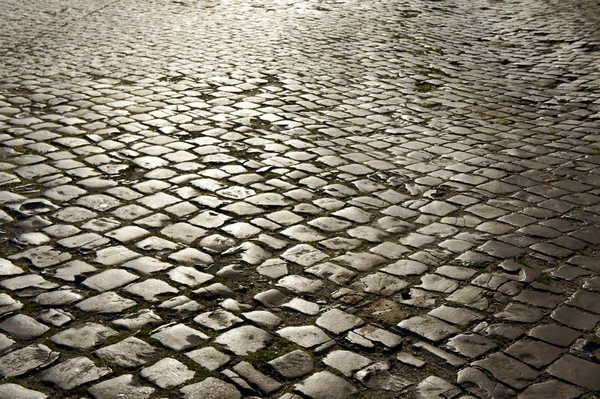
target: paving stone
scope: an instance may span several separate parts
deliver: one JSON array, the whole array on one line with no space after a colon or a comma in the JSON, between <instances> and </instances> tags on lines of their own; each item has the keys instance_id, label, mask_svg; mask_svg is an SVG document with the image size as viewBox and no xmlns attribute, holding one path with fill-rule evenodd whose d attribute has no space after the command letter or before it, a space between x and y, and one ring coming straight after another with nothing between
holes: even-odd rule
<instances>
[{"instance_id":1,"label":"paving stone","mask_svg":"<svg viewBox=\"0 0 600 399\"><path fill-rule=\"evenodd\" d=\"M130 250L123 246L115 246L102 249L96 252L96 256L94 260L96 262L106 266L110 266L117 265L141 256L141 254Z\"/></svg>"},{"instance_id":2,"label":"paving stone","mask_svg":"<svg viewBox=\"0 0 600 399\"><path fill-rule=\"evenodd\" d=\"M82 295L76 292L74 292L68 289L64 289L38 294L33 300L43 306L58 306L70 304L79 300L84 299Z\"/></svg>"},{"instance_id":3,"label":"paving stone","mask_svg":"<svg viewBox=\"0 0 600 399\"><path fill-rule=\"evenodd\" d=\"M312 356L301 350L295 350L268 362L268 363L277 373L286 378L296 378L301 377L310 373L314 370L314 360Z\"/></svg>"},{"instance_id":4,"label":"paving stone","mask_svg":"<svg viewBox=\"0 0 600 399\"><path fill-rule=\"evenodd\" d=\"M549 373L554 376L572 383L583 388L596 391L600 389L598 386L600 382L593 376L597 376L600 371L600 365L569 355L565 355L548 368Z\"/></svg>"},{"instance_id":5,"label":"paving stone","mask_svg":"<svg viewBox=\"0 0 600 399\"><path fill-rule=\"evenodd\" d=\"M262 373L253 367L250 363L243 361L234 366L233 370L247 381L253 386L256 386L263 395L269 395L279 390L282 386L282 384Z\"/></svg>"},{"instance_id":6,"label":"paving stone","mask_svg":"<svg viewBox=\"0 0 600 399\"><path fill-rule=\"evenodd\" d=\"M443 305L427 313L430 315L450 323L463 326L469 324L474 321L483 319L482 315L472 310L463 308L451 307Z\"/></svg>"},{"instance_id":7,"label":"paving stone","mask_svg":"<svg viewBox=\"0 0 600 399\"><path fill-rule=\"evenodd\" d=\"M582 311L577 308L566 306L561 306L554 311L551 315L552 318L572 328L589 331L593 329L600 320L600 316L596 316L595 314L587 313Z\"/></svg>"},{"instance_id":8,"label":"paving stone","mask_svg":"<svg viewBox=\"0 0 600 399\"><path fill-rule=\"evenodd\" d=\"M486 219L496 219L501 216L507 213L507 211L498 208L483 204L476 204L466 209L466 211L472 213L477 216Z\"/></svg>"},{"instance_id":9,"label":"paving stone","mask_svg":"<svg viewBox=\"0 0 600 399\"><path fill-rule=\"evenodd\" d=\"M574 342L581 334L577 331L557 324L547 324L543 325L538 325L528 332L529 336L539 339L552 344L564 347L568 346Z\"/></svg>"},{"instance_id":10,"label":"paving stone","mask_svg":"<svg viewBox=\"0 0 600 399\"><path fill-rule=\"evenodd\" d=\"M113 323L118 326L123 327L129 330L137 330L146 326L162 324L162 320L160 316L155 313L152 309L142 309L140 311L126 315L119 319L114 320Z\"/></svg>"},{"instance_id":11,"label":"paving stone","mask_svg":"<svg viewBox=\"0 0 600 399\"><path fill-rule=\"evenodd\" d=\"M198 302L187 297L182 295L165 300L157 306L161 309L167 309L172 311L176 313L181 316L186 316L190 313L195 312L204 308Z\"/></svg>"},{"instance_id":12,"label":"paving stone","mask_svg":"<svg viewBox=\"0 0 600 399\"><path fill-rule=\"evenodd\" d=\"M543 342L525 339L516 342L504 351L515 358L536 368L539 368L547 365L551 363L559 357L560 357L564 350L560 348L547 344Z\"/></svg>"},{"instance_id":13,"label":"paving stone","mask_svg":"<svg viewBox=\"0 0 600 399\"><path fill-rule=\"evenodd\" d=\"M200 272L194 268L185 266L179 266L169 271L167 274L171 280L175 281L188 286L193 287L197 286L209 281L215 277L207 273Z\"/></svg>"},{"instance_id":14,"label":"paving stone","mask_svg":"<svg viewBox=\"0 0 600 399\"><path fill-rule=\"evenodd\" d=\"M135 384L134 381L133 375L129 374L125 374L102 382L94 385L87 390L95 399L116 399L125 397L133 399L147 399L155 390L154 388L142 386Z\"/></svg>"},{"instance_id":15,"label":"paving stone","mask_svg":"<svg viewBox=\"0 0 600 399\"><path fill-rule=\"evenodd\" d=\"M358 327L364 323L360 318L338 309L333 309L322 314L316 321L317 325L335 334L340 334L351 329Z\"/></svg>"},{"instance_id":16,"label":"paving stone","mask_svg":"<svg viewBox=\"0 0 600 399\"><path fill-rule=\"evenodd\" d=\"M0 399L11 399L15 398L26 399L45 399L49 397L45 393L25 388L20 385L11 383L0 384Z\"/></svg>"},{"instance_id":17,"label":"paving stone","mask_svg":"<svg viewBox=\"0 0 600 399\"><path fill-rule=\"evenodd\" d=\"M12 260L25 258L29 260L33 266L40 268L44 268L57 265L70 259L71 259L72 255L68 253L55 250L50 246L39 246L9 257Z\"/></svg>"},{"instance_id":18,"label":"paving stone","mask_svg":"<svg viewBox=\"0 0 600 399\"><path fill-rule=\"evenodd\" d=\"M205 211L189 221L191 224L205 228L216 228L221 226L227 221L232 218L214 211Z\"/></svg>"},{"instance_id":19,"label":"paving stone","mask_svg":"<svg viewBox=\"0 0 600 399\"><path fill-rule=\"evenodd\" d=\"M416 398L421 399L431 399L443 397L454 397L460 393L460 389L443 379L439 377L434 376L430 376L417 385L416 390Z\"/></svg>"},{"instance_id":20,"label":"paving stone","mask_svg":"<svg viewBox=\"0 0 600 399\"><path fill-rule=\"evenodd\" d=\"M270 308L279 306L287 301L287 297L282 293L279 290L273 289L260 293L254 296L255 300L260 303L264 306Z\"/></svg>"},{"instance_id":21,"label":"paving stone","mask_svg":"<svg viewBox=\"0 0 600 399\"><path fill-rule=\"evenodd\" d=\"M163 239L158 237L149 237L145 239L136 243L135 245L136 247L146 251L156 251L173 250L180 249L181 245L168 240Z\"/></svg>"},{"instance_id":22,"label":"paving stone","mask_svg":"<svg viewBox=\"0 0 600 399\"><path fill-rule=\"evenodd\" d=\"M243 378L230 369L226 369L221 372L222 376L223 375L231 382L242 392L248 395L257 395L259 394L258 390L254 388Z\"/></svg>"},{"instance_id":23,"label":"paving stone","mask_svg":"<svg viewBox=\"0 0 600 399\"><path fill-rule=\"evenodd\" d=\"M115 216L120 219L127 220L134 220L147 215L152 212L146 208L140 206L135 204L131 204L129 205L123 206L116 209L111 212Z\"/></svg>"},{"instance_id":24,"label":"paving stone","mask_svg":"<svg viewBox=\"0 0 600 399\"><path fill-rule=\"evenodd\" d=\"M311 242L323 240L327 237L320 234L315 230L306 226L300 225L296 225L281 231L281 234L291 239L302 242Z\"/></svg>"},{"instance_id":25,"label":"paving stone","mask_svg":"<svg viewBox=\"0 0 600 399\"><path fill-rule=\"evenodd\" d=\"M444 216L455 211L459 208L442 201L433 201L428 204L420 208L419 207L419 211L430 214L433 214L437 216Z\"/></svg>"},{"instance_id":26,"label":"paving stone","mask_svg":"<svg viewBox=\"0 0 600 399\"><path fill-rule=\"evenodd\" d=\"M80 207L68 207L64 208L53 214L53 217L66 223L75 223L84 221L95 218L98 214L94 212Z\"/></svg>"},{"instance_id":27,"label":"paving stone","mask_svg":"<svg viewBox=\"0 0 600 399\"><path fill-rule=\"evenodd\" d=\"M594 342L587 339L582 338L577 340L576 340L569 350L569 353L575 356L577 356L585 360L589 360L593 362L597 360L598 345Z\"/></svg>"},{"instance_id":28,"label":"paving stone","mask_svg":"<svg viewBox=\"0 0 600 399\"><path fill-rule=\"evenodd\" d=\"M347 234L354 238L374 243L380 243L390 236L386 233L374 228L366 226L360 226L355 228L354 228L347 231Z\"/></svg>"},{"instance_id":29,"label":"paving stone","mask_svg":"<svg viewBox=\"0 0 600 399\"><path fill-rule=\"evenodd\" d=\"M446 347L464 356L471 358L476 358L489 351L495 348L496 344L492 341L486 338L476 334L461 334L451 338L446 345Z\"/></svg>"},{"instance_id":30,"label":"paving stone","mask_svg":"<svg viewBox=\"0 0 600 399\"><path fill-rule=\"evenodd\" d=\"M472 280L472 284L475 285L493 290L500 290L503 286L511 281L510 277L498 274L484 273L477 276L476 278Z\"/></svg>"},{"instance_id":31,"label":"paving stone","mask_svg":"<svg viewBox=\"0 0 600 399\"><path fill-rule=\"evenodd\" d=\"M362 245L362 241L356 239L341 237L333 237L335 238L328 239L320 242L320 244L326 248L333 250L350 250L358 247Z\"/></svg>"},{"instance_id":32,"label":"paving stone","mask_svg":"<svg viewBox=\"0 0 600 399\"><path fill-rule=\"evenodd\" d=\"M294 389L303 394L313 399L346 399L356 392L356 388L345 380L327 371L321 371L312 375L294 386Z\"/></svg>"},{"instance_id":33,"label":"paving stone","mask_svg":"<svg viewBox=\"0 0 600 399\"><path fill-rule=\"evenodd\" d=\"M348 252L344 255L340 256L333 259L333 261L349 266L359 271L368 271L374 267L381 264L385 262L385 259L377 255L365 253L360 253Z\"/></svg>"},{"instance_id":34,"label":"paving stone","mask_svg":"<svg viewBox=\"0 0 600 399\"><path fill-rule=\"evenodd\" d=\"M178 293L179 290L171 286L165 282L161 280L155 279L147 279L142 282L138 283L134 283L127 286L123 289L128 293L142 297L145 301L152 302L158 302L159 300L158 296L165 294Z\"/></svg>"},{"instance_id":35,"label":"paving stone","mask_svg":"<svg viewBox=\"0 0 600 399\"><path fill-rule=\"evenodd\" d=\"M88 298L78 303L76 307L85 312L91 312L103 314L119 313L136 305L135 301L122 297L113 292L107 292L96 296Z\"/></svg>"},{"instance_id":36,"label":"paving stone","mask_svg":"<svg viewBox=\"0 0 600 399\"><path fill-rule=\"evenodd\" d=\"M348 335L351 333L359 336L364 339L381 344L388 348L393 349L397 347L402 344L402 338L398 335L372 325L366 325L350 332Z\"/></svg>"},{"instance_id":37,"label":"paving stone","mask_svg":"<svg viewBox=\"0 0 600 399\"><path fill-rule=\"evenodd\" d=\"M356 207L347 207L333 213L331 215L338 217L354 222L361 223L366 223L370 221L372 217L370 213Z\"/></svg>"},{"instance_id":38,"label":"paving stone","mask_svg":"<svg viewBox=\"0 0 600 399\"><path fill-rule=\"evenodd\" d=\"M94 353L101 358L114 363L122 367L126 367L130 368L139 366L147 363L158 355L158 351L153 347L140 339L133 337L129 337L115 344L107 346L95 351Z\"/></svg>"},{"instance_id":39,"label":"paving stone","mask_svg":"<svg viewBox=\"0 0 600 399\"><path fill-rule=\"evenodd\" d=\"M499 242L500 241L490 241L476 249L486 253L491 256L495 257L504 258L515 258L523 254L523 250L511 245Z\"/></svg>"},{"instance_id":40,"label":"paving stone","mask_svg":"<svg viewBox=\"0 0 600 399\"><path fill-rule=\"evenodd\" d=\"M232 239L218 234L214 234L203 238L200 242L200 246L206 251L212 253L221 253L234 246L236 242Z\"/></svg>"},{"instance_id":41,"label":"paving stone","mask_svg":"<svg viewBox=\"0 0 600 399\"><path fill-rule=\"evenodd\" d=\"M582 21L577 7L559 4L497 2L485 9L465 3L411 3L410 9L381 2L309 4L275 2L266 10L237 2L211 5L186 0L153 4L153 14L127 2L95 12L93 5L70 8L54 16L35 4L3 10L9 20L19 21L18 29L0 29L3 43L29 43L3 51L5 67L0 77L0 223L5 234L4 254L16 269L0 262L2 321L19 312L58 330L32 339L39 344L47 336L89 320L78 320L84 310L106 312L88 316L135 332L163 322L157 315L183 325L202 313L222 309L266 330L290 326L315 326L319 308L341 310L373 324L352 326L341 338L313 346L318 354L349 344L358 355L397 348L408 338L394 333L396 324L419 316L457 327L461 338L477 333L497 341L529 340L557 346L578 358L595 362L596 348L592 345L600 315L597 304L599 262L593 255L573 255L600 243L599 157L594 148L598 144L593 42L588 39L598 15L591 6ZM514 397L528 392L525 387L513 391L483 372L467 374L460 394L451 384L449 391L402 386L394 369L378 363L351 381L363 396L479 397ZM106 295L83 300L70 316L68 306L96 291L81 282L119 270L138 276L139 280L107 287ZM287 57L275 57L274 42L257 27L257 20L277 31L289 31L289 20L302 14L303 28L277 38ZM222 371L238 388L228 396L265 396L232 369ZM57 28L55 44L47 47L43 32L53 17L74 21L91 14L85 22ZM352 24L366 27L355 47L328 39L345 36ZM427 352L450 366L442 341ZM124 42L117 26L131 26L136 36ZM201 17L206 23L191 30L172 30ZM271 289L278 279L295 295L288 297ZM30 388L33 371L10 381ZM50 397L67 395L49 383L41 389ZM142 313L129 298L155 302ZM74 41L102 44L102 51L94 53ZM224 280L212 284L197 273L208 273ZM527 267L513 261L531 251ZM190 52L190 43L204 50L200 58ZM174 394L155 385L157 398ZM444 377L452 384L456 370L451 368ZM313 300L308 281L318 281ZM21 345L9 340L3 353ZM563 21L580 21L574 31ZM308 395L286 392L285 399ZM317 397L336 397L330 390ZM274 308L251 312L253 306ZM212 396L201 389L195 397Z\"/></svg>"},{"instance_id":42,"label":"paving stone","mask_svg":"<svg viewBox=\"0 0 600 399\"><path fill-rule=\"evenodd\" d=\"M398 259L402 257L402 256L410 251L409 249L401 245L390 242L385 242L380 244L375 247L370 249L370 252L383 256L390 259Z\"/></svg>"},{"instance_id":43,"label":"paving stone","mask_svg":"<svg viewBox=\"0 0 600 399\"><path fill-rule=\"evenodd\" d=\"M294 327L287 327L277 330L276 333L280 336L296 344L305 348L311 348L325 343L331 340L320 328L313 326L296 326Z\"/></svg>"},{"instance_id":44,"label":"paving stone","mask_svg":"<svg viewBox=\"0 0 600 399\"><path fill-rule=\"evenodd\" d=\"M327 232L334 232L339 231L346 230L352 226L352 223L337 218L331 217L322 217L311 220L308 224L321 230Z\"/></svg>"},{"instance_id":45,"label":"paving stone","mask_svg":"<svg viewBox=\"0 0 600 399\"><path fill-rule=\"evenodd\" d=\"M400 239L399 242L404 245L411 247L420 248L428 245L434 242L435 240L433 237L426 235L415 233L411 233L406 236Z\"/></svg>"},{"instance_id":46,"label":"paving stone","mask_svg":"<svg viewBox=\"0 0 600 399\"><path fill-rule=\"evenodd\" d=\"M387 273L399 276L403 276L416 275L424 273L428 268L425 264L412 260L408 260L400 260L381 269L383 271Z\"/></svg>"},{"instance_id":47,"label":"paving stone","mask_svg":"<svg viewBox=\"0 0 600 399\"><path fill-rule=\"evenodd\" d=\"M438 342L447 337L461 332L456 328L438 319L427 316L423 317L417 316L412 318L401 321L398 325L398 327L406 331L426 338L434 342Z\"/></svg>"},{"instance_id":48,"label":"paving stone","mask_svg":"<svg viewBox=\"0 0 600 399\"><path fill-rule=\"evenodd\" d=\"M105 343L107 338L119 334L114 330L97 323L86 323L80 326L71 328L60 332L50 338L56 344L73 348L82 349L88 349Z\"/></svg>"},{"instance_id":49,"label":"paving stone","mask_svg":"<svg viewBox=\"0 0 600 399\"><path fill-rule=\"evenodd\" d=\"M300 294L314 294L322 288L324 284L321 280L314 280L298 275L289 275L282 278L278 281L276 285L287 289L295 293Z\"/></svg>"},{"instance_id":50,"label":"paving stone","mask_svg":"<svg viewBox=\"0 0 600 399\"><path fill-rule=\"evenodd\" d=\"M111 369L107 367L98 367L89 359L85 357L76 357L63 362L44 371L39 374L39 378L43 381L55 384L62 389L69 390L92 381L97 380L111 373Z\"/></svg>"},{"instance_id":51,"label":"paving stone","mask_svg":"<svg viewBox=\"0 0 600 399\"><path fill-rule=\"evenodd\" d=\"M389 296L397 293L408 286L408 282L389 275L384 273L374 273L361 278L353 286L366 292L382 295Z\"/></svg>"},{"instance_id":52,"label":"paving stone","mask_svg":"<svg viewBox=\"0 0 600 399\"><path fill-rule=\"evenodd\" d=\"M324 252L323 252L307 244L301 244L293 247L285 251L281 256L283 258L288 261L293 262L305 267L311 266L316 263L328 257Z\"/></svg>"},{"instance_id":53,"label":"paving stone","mask_svg":"<svg viewBox=\"0 0 600 399\"><path fill-rule=\"evenodd\" d=\"M289 273L287 265L287 262L277 259L272 259L264 262L259 266L258 266L256 270L260 275L268 277L268 278L277 279L286 275Z\"/></svg>"},{"instance_id":54,"label":"paving stone","mask_svg":"<svg viewBox=\"0 0 600 399\"><path fill-rule=\"evenodd\" d=\"M179 390L185 399L199 399L209 397L216 399L241 399L242 396L235 386L213 377L209 377L200 382L185 386Z\"/></svg>"},{"instance_id":55,"label":"paving stone","mask_svg":"<svg viewBox=\"0 0 600 399\"><path fill-rule=\"evenodd\" d=\"M259 311L244 312L242 315L244 318L258 325L263 328L270 330L277 328L283 321L280 317L268 311L257 310Z\"/></svg>"},{"instance_id":56,"label":"paving stone","mask_svg":"<svg viewBox=\"0 0 600 399\"><path fill-rule=\"evenodd\" d=\"M105 218L95 218L90 220L81 226L83 229L93 231L97 233L105 232L119 227L122 223L112 218L103 217Z\"/></svg>"},{"instance_id":57,"label":"paving stone","mask_svg":"<svg viewBox=\"0 0 600 399\"><path fill-rule=\"evenodd\" d=\"M3 320L0 324L0 329L11 334L15 337L22 340L30 340L38 337L46 333L50 329L47 326L24 314L18 314Z\"/></svg>"},{"instance_id":58,"label":"paving stone","mask_svg":"<svg viewBox=\"0 0 600 399\"><path fill-rule=\"evenodd\" d=\"M600 268L598 265L598 261L597 259L593 257L580 256L576 256L568 260L569 263L575 265L580 266L587 269L596 271L600 270Z\"/></svg>"},{"instance_id":59,"label":"paving stone","mask_svg":"<svg viewBox=\"0 0 600 399\"><path fill-rule=\"evenodd\" d=\"M352 279L356 274L356 273L347 269L329 262L326 262L321 264L316 265L305 270L306 272L322 278L325 278L339 285L343 285Z\"/></svg>"},{"instance_id":60,"label":"paving stone","mask_svg":"<svg viewBox=\"0 0 600 399\"><path fill-rule=\"evenodd\" d=\"M209 328L217 331L225 329L242 322L243 320L231 313L221 309L216 310L211 312L206 312L199 315L194 318L194 322L199 324L206 328Z\"/></svg>"},{"instance_id":61,"label":"paving stone","mask_svg":"<svg viewBox=\"0 0 600 399\"><path fill-rule=\"evenodd\" d=\"M122 243L129 243L140 239L145 237L150 234L146 229L141 228L137 226L126 226L116 230L110 231L104 235L108 237L116 240Z\"/></svg>"},{"instance_id":62,"label":"paving stone","mask_svg":"<svg viewBox=\"0 0 600 399\"><path fill-rule=\"evenodd\" d=\"M239 216L256 215L260 214L264 212L264 210L260 208L245 202L237 202L226 206L221 209L228 212L233 213ZM278 224L272 224L277 227L281 227ZM167 208L168 211L170 208ZM192 213L193 211L188 212Z\"/></svg>"},{"instance_id":63,"label":"paving stone","mask_svg":"<svg viewBox=\"0 0 600 399\"><path fill-rule=\"evenodd\" d=\"M426 235L432 235L443 238L445 237L452 236L460 230L453 226L436 222L428 225L417 230L417 232Z\"/></svg>"},{"instance_id":64,"label":"paving stone","mask_svg":"<svg viewBox=\"0 0 600 399\"><path fill-rule=\"evenodd\" d=\"M252 326L241 326L228 331L220 335L214 342L223 346L233 353L239 356L244 356L255 352L265 347L273 338L271 334L259 328Z\"/></svg>"},{"instance_id":65,"label":"paving stone","mask_svg":"<svg viewBox=\"0 0 600 399\"><path fill-rule=\"evenodd\" d=\"M305 314L310 315L314 315L318 314L320 310L318 304L299 298L293 298L292 300L286 303L282 304L283 308L299 312Z\"/></svg>"},{"instance_id":66,"label":"paving stone","mask_svg":"<svg viewBox=\"0 0 600 399\"><path fill-rule=\"evenodd\" d=\"M180 385L194 377L195 373L182 363L172 358L163 358L152 366L143 368L140 374L143 377L161 388L171 388Z\"/></svg>"},{"instance_id":67,"label":"paving stone","mask_svg":"<svg viewBox=\"0 0 600 399\"><path fill-rule=\"evenodd\" d=\"M211 256L205 253L194 248L186 248L171 254L168 258L177 262L187 265L191 266L202 265L206 265L211 264L213 260Z\"/></svg>"},{"instance_id":68,"label":"paving stone","mask_svg":"<svg viewBox=\"0 0 600 399\"><path fill-rule=\"evenodd\" d=\"M481 371L475 368L468 367L459 371L457 375L457 383L469 392L478 397L493 398L508 398L515 397L516 393L515 391L489 378Z\"/></svg>"},{"instance_id":69,"label":"paving stone","mask_svg":"<svg viewBox=\"0 0 600 399\"><path fill-rule=\"evenodd\" d=\"M230 249L223 253L222 255L228 256L231 255L237 255L241 261L248 264L255 265L259 264L273 257L270 253L259 246L251 242L245 242L238 246Z\"/></svg>"},{"instance_id":70,"label":"paving stone","mask_svg":"<svg viewBox=\"0 0 600 399\"><path fill-rule=\"evenodd\" d=\"M244 222L229 224L220 229L238 239L247 239L254 236L258 234L262 231L261 229Z\"/></svg>"},{"instance_id":71,"label":"paving stone","mask_svg":"<svg viewBox=\"0 0 600 399\"><path fill-rule=\"evenodd\" d=\"M396 359L402 363L410 366L415 367L420 369L426 365L426 362L416 357L409 353L405 352L399 352L396 357Z\"/></svg>"},{"instance_id":72,"label":"paving stone","mask_svg":"<svg viewBox=\"0 0 600 399\"><path fill-rule=\"evenodd\" d=\"M354 377L360 381L369 388L374 390L393 391L397 392L402 391L409 386L412 385L412 382L396 374L392 374L389 370L389 364L382 362L378 362L357 372Z\"/></svg>"},{"instance_id":73,"label":"paving stone","mask_svg":"<svg viewBox=\"0 0 600 399\"><path fill-rule=\"evenodd\" d=\"M521 389L531 384L537 377L539 373L523 363L520 362L500 353L495 353L482 360L471 363L471 365L482 368L492 373L495 378L515 389Z\"/></svg>"},{"instance_id":74,"label":"paving stone","mask_svg":"<svg viewBox=\"0 0 600 399\"><path fill-rule=\"evenodd\" d=\"M292 202L279 194L273 193L262 193L247 198L244 200L254 205L268 207L283 207L291 204Z\"/></svg>"},{"instance_id":75,"label":"paving stone","mask_svg":"<svg viewBox=\"0 0 600 399\"><path fill-rule=\"evenodd\" d=\"M70 313L62 310L53 309L49 309L44 311L40 312L39 316L39 320L47 324L50 324L56 327L60 327L74 320L74 316Z\"/></svg>"},{"instance_id":76,"label":"paving stone","mask_svg":"<svg viewBox=\"0 0 600 399\"><path fill-rule=\"evenodd\" d=\"M211 371L215 370L229 362L230 358L228 355L226 355L212 347L209 346L185 353L186 356L206 369Z\"/></svg>"},{"instance_id":77,"label":"paving stone","mask_svg":"<svg viewBox=\"0 0 600 399\"><path fill-rule=\"evenodd\" d=\"M432 357L442 364L457 368L462 366L467 362L462 358L425 342L416 342L412 347L413 349L421 352L427 355Z\"/></svg>"},{"instance_id":78,"label":"paving stone","mask_svg":"<svg viewBox=\"0 0 600 399\"><path fill-rule=\"evenodd\" d=\"M595 294L589 291L579 290L569 300L565 302L568 305L574 306L586 311L589 311L600 315L600 302L597 301L600 300L600 294Z\"/></svg>"},{"instance_id":79,"label":"paving stone","mask_svg":"<svg viewBox=\"0 0 600 399\"><path fill-rule=\"evenodd\" d=\"M348 377L353 375L357 371L367 366L373 362L371 360L363 356L353 352L344 350L337 350L331 352L323 359L323 363L331 367L336 369L346 376Z\"/></svg>"},{"instance_id":80,"label":"paving stone","mask_svg":"<svg viewBox=\"0 0 600 399\"><path fill-rule=\"evenodd\" d=\"M0 275L3 276L7 276L23 274L24 272L21 268L16 266L11 262L8 260L4 259L0 259Z\"/></svg>"},{"instance_id":81,"label":"paving stone","mask_svg":"<svg viewBox=\"0 0 600 399\"><path fill-rule=\"evenodd\" d=\"M581 391L575 387L571 385L563 383L557 380L550 380L545 382L534 384L530 386L523 392L519 396L520 399L530 399L548 396L559 397L567 399L575 398L581 396Z\"/></svg>"},{"instance_id":82,"label":"paving stone","mask_svg":"<svg viewBox=\"0 0 600 399\"><path fill-rule=\"evenodd\" d=\"M6 378L14 377L23 375L33 370L46 367L58 360L60 354L41 344L35 344L13 351L1 357L0 358L0 375Z\"/></svg>"},{"instance_id":83,"label":"paving stone","mask_svg":"<svg viewBox=\"0 0 600 399\"><path fill-rule=\"evenodd\" d=\"M164 235L171 238L176 241L181 242L188 244L192 244L195 240L205 235L207 231L202 228L194 226L188 223L175 223L163 228L160 232ZM163 223L158 226L147 226L150 227L162 227Z\"/></svg>"},{"instance_id":84,"label":"paving stone","mask_svg":"<svg viewBox=\"0 0 600 399\"><path fill-rule=\"evenodd\" d=\"M109 291L127 284L140 278L139 276L120 269L110 269L90 277L83 281L83 285L101 292Z\"/></svg>"},{"instance_id":85,"label":"paving stone","mask_svg":"<svg viewBox=\"0 0 600 399\"><path fill-rule=\"evenodd\" d=\"M151 337L161 342L164 346L176 351L181 351L193 348L199 345L208 339L210 337L199 331L189 327L181 323L159 327L151 336Z\"/></svg>"},{"instance_id":86,"label":"paving stone","mask_svg":"<svg viewBox=\"0 0 600 399\"><path fill-rule=\"evenodd\" d=\"M515 322L528 323L533 323L539 321L543 316L543 312L538 308L537 308L513 303L509 303L504 310L493 315L498 318L504 319Z\"/></svg>"},{"instance_id":87,"label":"paving stone","mask_svg":"<svg viewBox=\"0 0 600 399\"><path fill-rule=\"evenodd\" d=\"M459 287L458 283L453 280L449 279L433 274L427 274L421 277L421 284L416 286L417 287L430 291L440 292L445 293L451 293Z\"/></svg>"},{"instance_id":88,"label":"paving stone","mask_svg":"<svg viewBox=\"0 0 600 399\"><path fill-rule=\"evenodd\" d=\"M472 331L479 333L483 333L489 336L499 335L509 339L514 340L525 334L525 331L520 327L516 325L512 324L504 324L500 323L496 324L490 324L487 322L482 322L475 327Z\"/></svg>"}]
</instances>

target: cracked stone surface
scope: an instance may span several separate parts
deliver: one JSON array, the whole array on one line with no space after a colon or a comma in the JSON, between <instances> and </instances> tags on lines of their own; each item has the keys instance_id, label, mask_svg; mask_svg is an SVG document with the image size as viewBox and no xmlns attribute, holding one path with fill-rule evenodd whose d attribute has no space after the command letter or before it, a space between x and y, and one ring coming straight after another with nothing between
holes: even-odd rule
<instances>
[{"instance_id":1,"label":"cracked stone surface","mask_svg":"<svg viewBox=\"0 0 600 399\"><path fill-rule=\"evenodd\" d=\"M0 18L0 333L0 398L91 397L96 399L242 397L312 398L383 397L593 397L598 392L598 331L600 320L600 76L598 69L600 8L591 0L418 1L274 0L211 2L200 0L7 1Z\"/></svg>"}]
</instances>

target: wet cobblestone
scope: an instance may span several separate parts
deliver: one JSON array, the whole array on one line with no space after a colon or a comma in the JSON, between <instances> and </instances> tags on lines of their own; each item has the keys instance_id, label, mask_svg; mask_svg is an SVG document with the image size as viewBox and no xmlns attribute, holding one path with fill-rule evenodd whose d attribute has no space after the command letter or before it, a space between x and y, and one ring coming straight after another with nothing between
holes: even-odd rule
<instances>
[{"instance_id":1,"label":"wet cobblestone","mask_svg":"<svg viewBox=\"0 0 600 399\"><path fill-rule=\"evenodd\" d=\"M0 32L0 371L0 398L275 398L280 399L409 398L594 398L600 390L600 283L600 137L599 7L594 1L431 1L273 0L212 2L204 0L7 1L3 5Z\"/></svg>"}]
</instances>

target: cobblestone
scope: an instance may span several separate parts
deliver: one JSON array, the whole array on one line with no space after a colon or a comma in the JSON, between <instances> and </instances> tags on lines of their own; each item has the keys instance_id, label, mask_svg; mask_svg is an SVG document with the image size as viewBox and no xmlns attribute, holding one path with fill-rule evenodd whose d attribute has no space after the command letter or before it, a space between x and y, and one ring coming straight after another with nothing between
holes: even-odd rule
<instances>
[{"instance_id":1,"label":"cobblestone","mask_svg":"<svg viewBox=\"0 0 600 399\"><path fill-rule=\"evenodd\" d=\"M185 1L20 2L10 0L4 4L0 34L0 306L0 373L7 379L0 387L0 397L189 398L275 397L284 399L370 397L445 398L591 397L597 394L598 371L600 174L597 5L589 0L547 1L389 1L271 0L215 2Z\"/></svg>"}]
</instances>

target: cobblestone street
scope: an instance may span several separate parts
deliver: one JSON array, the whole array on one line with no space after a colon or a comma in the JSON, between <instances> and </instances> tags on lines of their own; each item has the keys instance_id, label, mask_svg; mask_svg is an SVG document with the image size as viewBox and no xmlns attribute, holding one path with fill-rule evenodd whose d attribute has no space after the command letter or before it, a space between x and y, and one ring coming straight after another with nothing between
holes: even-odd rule
<instances>
[{"instance_id":1,"label":"cobblestone street","mask_svg":"<svg viewBox=\"0 0 600 399\"><path fill-rule=\"evenodd\" d=\"M600 396L600 2L584 0L96 0L5 0L0 3L0 369L0 399L227 399L250 398L295 399L474 399L592 399Z\"/></svg>"}]
</instances>

